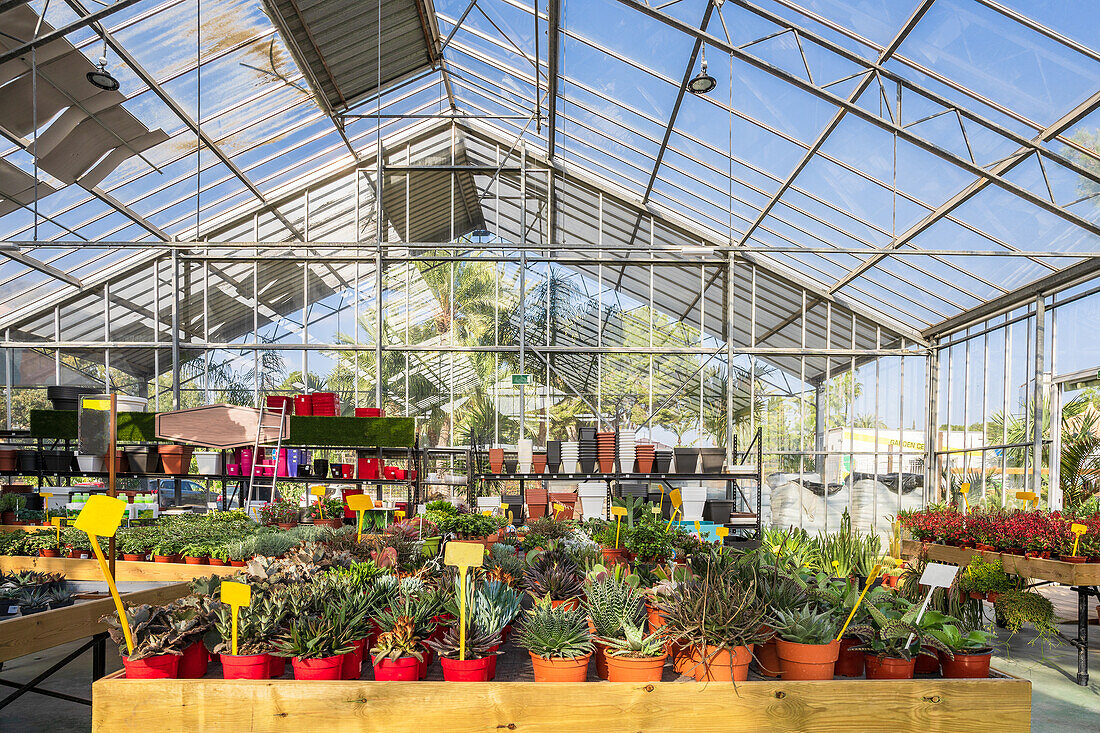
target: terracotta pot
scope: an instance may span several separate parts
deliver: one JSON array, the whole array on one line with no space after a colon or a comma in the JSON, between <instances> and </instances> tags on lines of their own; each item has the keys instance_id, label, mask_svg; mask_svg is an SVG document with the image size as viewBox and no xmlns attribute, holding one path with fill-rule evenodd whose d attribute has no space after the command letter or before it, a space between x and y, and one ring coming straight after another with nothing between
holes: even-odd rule
<instances>
[{"instance_id":1,"label":"terracotta pot","mask_svg":"<svg viewBox=\"0 0 1100 733\"><path fill-rule=\"evenodd\" d=\"M165 444L158 445L158 451L163 468L165 473L172 474L185 474L189 473L191 459L193 450L192 446Z\"/></svg>"},{"instance_id":2,"label":"terracotta pot","mask_svg":"<svg viewBox=\"0 0 1100 733\"><path fill-rule=\"evenodd\" d=\"M965 654L955 651L953 660L941 653L939 659L943 677L950 679L981 679L988 678L992 651L986 653L976 654Z\"/></svg>"},{"instance_id":3,"label":"terracotta pot","mask_svg":"<svg viewBox=\"0 0 1100 733\"><path fill-rule=\"evenodd\" d=\"M835 667L835 674L844 677L863 677L865 668L864 653L851 651L851 647L861 644L860 639L847 637L841 639L838 657Z\"/></svg>"},{"instance_id":4,"label":"terracotta pot","mask_svg":"<svg viewBox=\"0 0 1100 733\"><path fill-rule=\"evenodd\" d=\"M374 659L373 668L376 681L417 681L419 677L419 671L420 661L413 656L399 658L394 661L386 659Z\"/></svg>"},{"instance_id":5,"label":"terracotta pot","mask_svg":"<svg viewBox=\"0 0 1100 733\"><path fill-rule=\"evenodd\" d=\"M545 453L532 453L532 473L537 474L543 474L546 469L547 458Z\"/></svg>"},{"instance_id":6,"label":"terracotta pot","mask_svg":"<svg viewBox=\"0 0 1100 733\"><path fill-rule=\"evenodd\" d=\"M571 599L559 600L551 600L551 607L554 608L563 607L567 610L575 610L580 607L580 600L576 598Z\"/></svg>"},{"instance_id":7,"label":"terracotta pot","mask_svg":"<svg viewBox=\"0 0 1100 733\"><path fill-rule=\"evenodd\" d=\"M242 655L221 654L220 658L224 679L238 679L261 680L270 678L270 660L268 654Z\"/></svg>"},{"instance_id":8,"label":"terracotta pot","mask_svg":"<svg viewBox=\"0 0 1100 733\"><path fill-rule=\"evenodd\" d=\"M333 529L337 529L343 525L343 518L331 518L329 519L314 519L313 522L314 526L324 527L328 527Z\"/></svg>"},{"instance_id":9,"label":"terracotta pot","mask_svg":"<svg viewBox=\"0 0 1100 733\"><path fill-rule=\"evenodd\" d=\"M293 528L297 526L298 522L293 522L289 523L277 523L278 527L283 530L288 530Z\"/></svg>"},{"instance_id":10,"label":"terracotta pot","mask_svg":"<svg viewBox=\"0 0 1100 733\"><path fill-rule=\"evenodd\" d=\"M163 563L177 563L181 561L181 556L177 554L168 555L166 556L153 554L153 558L154 562Z\"/></svg>"},{"instance_id":11,"label":"terracotta pot","mask_svg":"<svg viewBox=\"0 0 1100 733\"><path fill-rule=\"evenodd\" d=\"M692 650L691 660L693 664L692 674L697 681L747 681L748 668L752 658L753 645L736 647L731 651L725 648L719 651L717 647L707 645L705 652L697 647Z\"/></svg>"},{"instance_id":12,"label":"terracotta pot","mask_svg":"<svg viewBox=\"0 0 1100 733\"><path fill-rule=\"evenodd\" d=\"M826 644L806 644L791 642L776 637L776 642L780 671L784 681L799 680L831 680L834 675L835 664L838 658L841 642L836 640Z\"/></svg>"},{"instance_id":13,"label":"terracotta pot","mask_svg":"<svg viewBox=\"0 0 1100 733\"><path fill-rule=\"evenodd\" d=\"M147 556L137 554L123 553L123 560L126 561L137 561L135 562L145 561Z\"/></svg>"},{"instance_id":14,"label":"terracotta pot","mask_svg":"<svg viewBox=\"0 0 1100 733\"><path fill-rule=\"evenodd\" d=\"M604 560L611 564L618 564L623 561L624 548L614 548L602 547L601 552Z\"/></svg>"},{"instance_id":15,"label":"terracotta pot","mask_svg":"<svg viewBox=\"0 0 1100 733\"><path fill-rule=\"evenodd\" d=\"M868 653L865 656L866 675L867 679L913 679L916 659L906 660L898 658L882 657Z\"/></svg>"},{"instance_id":16,"label":"terracotta pot","mask_svg":"<svg viewBox=\"0 0 1100 733\"><path fill-rule=\"evenodd\" d=\"M177 679L179 663L181 656L168 654L148 657L143 659L131 661L128 657L123 656L122 661L127 679Z\"/></svg>"},{"instance_id":17,"label":"terracotta pot","mask_svg":"<svg viewBox=\"0 0 1100 733\"><path fill-rule=\"evenodd\" d=\"M923 648L927 651L929 650L933 652L932 656L925 654L921 654L916 657L914 669L914 674L938 674L940 670L940 664L936 651L927 646Z\"/></svg>"},{"instance_id":18,"label":"terracotta pot","mask_svg":"<svg viewBox=\"0 0 1100 733\"><path fill-rule=\"evenodd\" d=\"M16 470L18 450L16 449L0 449L0 472L12 472Z\"/></svg>"},{"instance_id":19,"label":"terracotta pot","mask_svg":"<svg viewBox=\"0 0 1100 733\"><path fill-rule=\"evenodd\" d=\"M647 603L646 607L648 627L648 633L652 634L665 624L665 618L662 616L657 608Z\"/></svg>"},{"instance_id":20,"label":"terracotta pot","mask_svg":"<svg viewBox=\"0 0 1100 733\"><path fill-rule=\"evenodd\" d=\"M192 565L203 565L207 564L207 558L205 557L184 556L184 563Z\"/></svg>"},{"instance_id":21,"label":"terracotta pot","mask_svg":"<svg viewBox=\"0 0 1100 733\"><path fill-rule=\"evenodd\" d=\"M593 644L594 648L593 656L597 675L601 680L608 680L607 645L594 640ZM589 620L590 630L595 637L595 627L591 620Z\"/></svg>"},{"instance_id":22,"label":"terracotta pot","mask_svg":"<svg viewBox=\"0 0 1100 733\"><path fill-rule=\"evenodd\" d=\"M180 658L178 669L178 679L200 679L208 672L209 655L202 641L196 641L187 647Z\"/></svg>"},{"instance_id":23,"label":"terracotta pot","mask_svg":"<svg viewBox=\"0 0 1100 733\"><path fill-rule=\"evenodd\" d=\"M490 680L490 672L495 655L482 658L462 660L455 660L441 657L440 661L445 681L462 682L486 682Z\"/></svg>"},{"instance_id":24,"label":"terracotta pot","mask_svg":"<svg viewBox=\"0 0 1100 733\"><path fill-rule=\"evenodd\" d=\"M271 654L265 654L268 663L267 676L270 678L277 678L282 677L285 673L286 661L285 657L278 656Z\"/></svg>"},{"instance_id":25,"label":"terracotta pot","mask_svg":"<svg viewBox=\"0 0 1100 733\"><path fill-rule=\"evenodd\" d=\"M492 448L487 452L489 453L490 471L495 474L499 474L503 472L504 452L503 448Z\"/></svg>"},{"instance_id":26,"label":"terracotta pot","mask_svg":"<svg viewBox=\"0 0 1100 733\"><path fill-rule=\"evenodd\" d=\"M591 654L581 657L565 659L559 658L543 658L533 652L529 652L532 660L535 682L584 682L587 678L588 666Z\"/></svg>"},{"instance_id":27,"label":"terracotta pot","mask_svg":"<svg viewBox=\"0 0 1100 733\"><path fill-rule=\"evenodd\" d=\"M560 493L554 492L549 492L548 497L549 504L558 503L564 505L566 508L557 513L557 518L562 519L570 519L574 518L574 510L577 500L577 493L565 492Z\"/></svg>"},{"instance_id":28,"label":"terracotta pot","mask_svg":"<svg viewBox=\"0 0 1100 733\"><path fill-rule=\"evenodd\" d=\"M343 661L343 654L334 656L304 660L296 657L292 658L292 666L295 680L340 680Z\"/></svg>"},{"instance_id":29,"label":"terracotta pot","mask_svg":"<svg viewBox=\"0 0 1100 733\"><path fill-rule=\"evenodd\" d=\"M222 567L226 566L226 562L218 558L210 557L208 560L209 565L213 566Z\"/></svg>"},{"instance_id":30,"label":"terracotta pot","mask_svg":"<svg viewBox=\"0 0 1100 733\"><path fill-rule=\"evenodd\" d=\"M693 656L692 649L687 646L669 642L666 646L666 650L672 660L673 671L680 675L692 676L695 665L692 658Z\"/></svg>"},{"instance_id":31,"label":"terracotta pot","mask_svg":"<svg viewBox=\"0 0 1100 733\"><path fill-rule=\"evenodd\" d=\"M777 649L776 637L774 635L764 643L755 645L754 653L757 663L758 671L762 676L772 678L780 677L781 665Z\"/></svg>"},{"instance_id":32,"label":"terracotta pot","mask_svg":"<svg viewBox=\"0 0 1100 733\"><path fill-rule=\"evenodd\" d=\"M39 555L42 557L51 557L55 558L60 557L60 550L56 548L41 548L39 551Z\"/></svg>"},{"instance_id":33,"label":"terracotta pot","mask_svg":"<svg viewBox=\"0 0 1100 733\"><path fill-rule=\"evenodd\" d=\"M607 679L612 682L659 682L662 678L664 663L667 657L663 653L660 657L642 658L636 658L608 655L605 662L608 674Z\"/></svg>"},{"instance_id":34,"label":"terracotta pot","mask_svg":"<svg viewBox=\"0 0 1100 733\"><path fill-rule=\"evenodd\" d=\"M1088 558L1081 556L1072 556L1061 555L1059 559L1063 562L1074 563L1083 563L1087 562Z\"/></svg>"},{"instance_id":35,"label":"terracotta pot","mask_svg":"<svg viewBox=\"0 0 1100 733\"><path fill-rule=\"evenodd\" d=\"M230 560L229 565L233 567L244 567L246 564L244 560Z\"/></svg>"}]
</instances>

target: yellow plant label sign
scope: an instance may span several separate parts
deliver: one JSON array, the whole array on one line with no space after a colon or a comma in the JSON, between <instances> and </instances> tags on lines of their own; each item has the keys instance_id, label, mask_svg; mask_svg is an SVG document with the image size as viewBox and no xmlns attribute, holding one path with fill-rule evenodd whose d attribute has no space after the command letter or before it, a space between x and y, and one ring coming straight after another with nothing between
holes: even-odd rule
<instances>
[{"instance_id":1,"label":"yellow plant label sign","mask_svg":"<svg viewBox=\"0 0 1100 733\"><path fill-rule=\"evenodd\" d=\"M311 487L310 492L311 495L320 497L326 495L327 491L326 487L321 485Z\"/></svg>"},{"instance_id":2,"label":"yellow plant label sign","mask_svg":"<svg viewBox=\"0 0 1100 733\"><path fill-rule=\"evenodd\" d=\"M729 528L724 526L719 526L715 528L715 534L721 538L725 538L729 533Z\"/></svg>"},{"instance_id":3,"label":"yellow plant label sign","mask_svg":"<svg viewBox=\"0 0 1100 733\"><path fill-rule=\"evenodd\" d=\"M483 563L485 547L480 543L449 541L445 547L444 561L446 565L462 568L475 567L480 567Z\"/></svg>"},{"instance_id":4,"label":"yellow plant label sign","mask_svg":"<svg viewBox=\"0 0 1100 733\"><path fill-rule=\"evenodd\" d=\"M1088 530L1087 526L1079 523L1075 523L1071 525L1071 532L1077 535L1081 535L1086 534Z\"/></svg>"},{"instance_id":5,"label":"yellow plant label sign","mask_svg":"<svg viewBox=\"0 0 1100 733\"><path fill-rule=\"evenodd\" d=\"M492 516L493 514L493 510L491 509L483 509L481 513L485 516Z\"/></svg>"},{"instance_id":6,"label":"yellow plant label sign","mask_svg":"<svg viewBox=\"0 0 1100 733\"><path fill-rule=\"evenodd\" d=\"M627 512L627 508L620 506L612 506L610 510L613 515L620 518L626 516Z\"/></svg>"},{"instance_id":7,"label":"yellow plant label sign","mask_svg":"<svg viewBox=\"0 0 1100 733\"><path fill-rule=\"evenodd\" d=\"M700 522L698 521L694 521L694 527L697 534L697 535L701 534Z\"/></svg>"},{"instance_id":8,"label":"yellow plant label sign","mask_svg":"<svg viewBox=\"0 0 1100 733\"><path fill-rule=\"evenodd\" d=\"M241 607L250 605L251 599L251 588L248 584L230 581L223 581L221 584L221 600L228 605Z\"/></svg>"},{"instance_id":9,"label":"yellow plant label sign","mask_svg":"<svg viewBox=\"0 0 1100 733\"><path fill-rule=\"evenodd\" d=\"M97 494L90 497L78 516L74 524L76 528L89 534L104 537L109 537L114 535L120 525L123 515L127 509L127 504L124 500Z\"/></svg>"},{"instance_id":10,"label":"yellow plant label sign","mask_svg":"<svg viewBox=\"0 0 1100 733\"><path fill-rule=\"evenodd\" d=\"M50 521L53 526L59 527L63 526L64 518L62 517L52 517Z\"/></svg>"},{"instance_id":11,"label":"yellow plant label sign","mask_svg":"<svg viewBox=\"0 0 1100 733\"><path fill-rule=\"evenodd\" d=\"M345 496L345 501L348 507L353 511L366 511L374 508L374 503L372 498L366 494L353 494Z\"/></svg>"},{"instance_id":12,"label":"yellow plant label sign","mask_svg":"<svg viewBox=\"0 0 1100 733\"><path fill-rule=\"evenodd\" d=\"M676 507L680 507L682 503L681 493L679 489L674 489L669 492L669 496L672 506Z\"/></svg>"}]
</instances>

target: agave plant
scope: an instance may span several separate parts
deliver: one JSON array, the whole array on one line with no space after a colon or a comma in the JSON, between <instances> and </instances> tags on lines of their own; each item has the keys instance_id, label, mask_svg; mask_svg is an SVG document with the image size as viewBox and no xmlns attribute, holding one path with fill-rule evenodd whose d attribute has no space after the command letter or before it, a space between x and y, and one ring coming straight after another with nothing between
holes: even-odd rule
<instances>
[{"instance_id":1,"label":"agave plant","mask_svg":"<svg viewBox=\"0 0 1100 733\"><path fill-rule=\"evenodd\" d=\"M500 654L499 646L502 642L499 631L489 632L472 625L467 630L465 636L465 659L479 659L489 656ZM442 638L435 640L430 639L425 643L441 657L452 659L461 659L462 641L459 626L455 625L448 627Z\"/></svg>"},{"instance_id":2,"label":"agave plant","mask_svg":"<svg viewBox=\"0 0 1100 733\"><path fill-rule=\"evenodd\" d=\"M569 609L563 605L554 608L548 595L536 602L535 607L528 612L516 635L516 643L536 655L545 658L575 658L585 656L593 652L592 637L587 624L586 614L581 608Z\"/></svg>"},{"instance_id":3,"label":"agave plant","mask_svg":"<svg viewBox=\"0 0 1100 733\"><path fill-rule=\"evenodd\" d=\"M165 654L181 655L183 651L179 638L174 634L165 608L146 604L127 608L125 612L134 647L128 658L132 661ZM116 612L100 619L107 627L109 635L114 642L119 645L120 653L125 656L127 649L123 627Z\"/></svg>"},{"instance_id":4,"label":"agave plant","mask_svg":"<svg viewBox=\"0 0 1100 733\"><path fill-rule=\"evenodd\" d=\"M931 632L940 628L950 617L930 610L918 621L921 606L897 599L893 607L880 608L872 604L868 608L871 622L848 627L847 633L860 639L861 643L850 650L870 653L879 656L909 660L919 653L935 657L937 651L942 652L951 659L955 658L952 649Z\"/></svg>"},{"instance_id":5,"label":"agave plant","mask_svg":"<svg viewBox=\"0 0 1100 733\"><path fill-rule=\"evenodd\" d=\"M638 624L645 618L644 595L637 587L617 579L612 573L605 574L587 578L584 587L585 598L584 606L595 627L595 634L601 637L618 637L627 624Z\"/></svg>"},{"instance_id":6,"label":"agave plant","mask_svg":"<svg viewBox=\"0 0 1100 733\"><path fill-rule=\"evenodd\" d=\"M618 656L634 658L650 658L664 656L666 643L663 634L657 633L646 635L642 625L626 621L621 628L622 637L611 637L603 636L598 640L607 647L607 653L613 656Z\"/></svg>"},{"instance_id":7,"label":"agave plant","mask_svg":"<svg viewBox=\"0 0 1100 733\"><path fill-rule=\"evenodd\" d=\"M376 644L370 651L376 661L383 659L394 661L402 657L414 657L419 661L423 661L423 646L421 637L416 634L416 626L413 618L406 616L396 617L394 624L379 635Z\"/></svg>"},{"instance_id":8,"label":"agave plant","mask_svg":"<svg viewBox=\"0 0 1100 733\"><path fill-rule=\"evenodd\" d=\"M50 586L26 586L18 588L14 596L15 602L21 609L38 608L45 607L51 600Z\"/></svg>"}]
</instances>

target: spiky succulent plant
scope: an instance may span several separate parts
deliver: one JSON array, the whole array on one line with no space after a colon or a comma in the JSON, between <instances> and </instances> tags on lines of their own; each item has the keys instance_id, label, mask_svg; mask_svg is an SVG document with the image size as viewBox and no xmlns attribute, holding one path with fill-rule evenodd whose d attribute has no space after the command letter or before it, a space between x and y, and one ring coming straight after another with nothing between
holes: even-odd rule
<instances>
[{"instance_id":1,"label":"spiky succulent plant","mask_svg":"<svg viewBox=\"0 0 1100 733\"><path fill-rule=\"evenodd\" d=\"M646 635L642 625L626 621L623 625L621 631L622 637L601 637L598 641L608 647L608 653L613 656L620 656L634 658L651 658L664 656L666 643L662 634L658 633Z\"/></svg>"},{"instance_id":2,"label":"spiky succulent plant","mask_svg":"<svg viewBox=\"0 0 1100 733\"><path fill-rule=\"evenodd\" d=\"M645 617L643 593L636 587L620 580L609 572L586 578L584 586L584 606L593 622L598 637L618 637L626 623L638 623Z\"/></svg>"},{"instance_id":3,"label":"spiky succulent plant","mask_svg":"<svg viewBox=\"0 0 1100 733\"><path fill-rule=\"evenodd\" d=\"M183 651L180 639L173 629L165 607L145 604L126 608L126 616L134 646L133 651L127 657L133 661L166 654L181 655ZM127 656L127 647L122 625L117 614L113 613L100 619L107 627L109 635L115 643L119 645L120 654Z\"/></svg>"},{"instance_id":4,"label":"spiky succulent plant","mask_svg":"<svg viewBox=\"0 0 1100 733\"><path fill-rule=\"evenodd\" d=\"M497 648L502 643L500 632L487 632L474 626L468 628L465 637L465 659L478 659L501 653ZM459 659L461 655L462 642L459 628L457 624L448 627L441 639L433 640L429 639L425 644L442 657L450 659Z\"/></svg>"},{"instance_id":5,"label":"spiky succulent plant","mask_svg":"<svg viewBox=\"0 0 1100 733\"><path fill-rule=\"evenodd\" d=\"M562 601L579 597L584 590L581 576L577 567L571 560L551 552L545 552L536 556L527 569L524 578L527 591L536 600L548 597L552 600Z\"/></svg>"},{"instance_id":6,"label":"spiky succulent plant","mask_svg":"<svg viewBox=\"0 0 1100 733\"><path fill-rule=\"evenodd\" d=\"M873 605L868 607L870 622L848 627L847 633L860 639L861 643L850 650L869 653L882 657L899 658L908 660L919 654L934 656L938 650L953 660L954 654L950 647L930 632L940 623L937 619L941 614L916 620L920 610L919 606L897 598L894 606L883 609Z\"/></svg>"},{"instance_id":7,"label":"spiky succulent plant","mask_svg":"<svg viewBox=\"0 0 1100 733\"><path fill-rule=\"evenodd\" d=\"M799 644L822 645L833 641L839 629L837 618L832 611L817 611L809 605L791 609L775 609L767 622L783 640Z\"/></svg>"},{"instance_id":8,"label":"spiky succulent plant","mask_svg":"<svg viewBox=\"0 0 1100 733\"><path fill-rule=\"evenodd\" d=\"M375 646L371 649L371 653L375 660L386 659L394 661L402 657L414 657L419 661L423 661L423 645L422 640L416 633L415 623L412 617L402 616L396 619L392 626L378 636Z\"/></svg>"},{"instance_id":9,"label":"spiky succulent plant","mask_svg":"<svg viewBox=\"0 0 1100 733\"><path fill-rule=\"evenodd\" d=\"M569 609L564 604L554 608L548 595L537 602L534 608L528 611L515 637L517 644L540 657L549 658L573 658L582 657L593 652L592 638L588 627L586 613L581 608Z\"/></svg>"}]
</instances>

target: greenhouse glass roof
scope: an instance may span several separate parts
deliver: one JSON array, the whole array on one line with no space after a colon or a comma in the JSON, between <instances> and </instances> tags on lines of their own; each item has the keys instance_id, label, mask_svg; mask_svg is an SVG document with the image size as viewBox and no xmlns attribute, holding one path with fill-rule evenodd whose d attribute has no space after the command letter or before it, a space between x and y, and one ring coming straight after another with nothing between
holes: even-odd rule
<instances>
[{"instance_id":1,"label":"greenhouse glass roof","mask_svg":"<svg viewBox=\"0 0 1100 733\"><path fill-rule=\"evenodd\" d=\"M69 63L58 35L93 64L104 51L124 96L103 126L115 156L61 166L42 152L65 112L21 125L0 113L0 240L23 244L0 252L0 321L35 302L89 287L135 256L120 244L215 238L260 210L274 214L266 241L306 240L307 234L287 202L309 185L374 164L376 151L454 117L480 139L522 141L532 157L657 217L684 226L719 253L728 248L823 297L858 308L895 333L935 335L954 319L1034 283L1090 270L1100 247L1100 8L1093 0L552 0L267 0L148 0L0 2L0 100L54 82L46 62ZM717 87L707 95L684 91L704 59ZM405 222L404 230L439 237L438 221ZM575 244L585 233L558 229L557 242ZM71 97L49 107L38 90L42 113L68 108ZM82 111L106 119L93 95ZM474 211L462 227L492 226Z\"/></svg>"}]
</instances>

